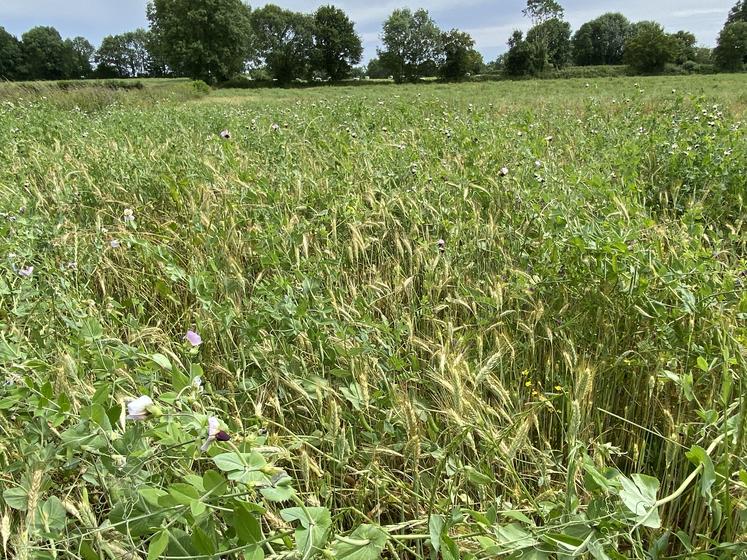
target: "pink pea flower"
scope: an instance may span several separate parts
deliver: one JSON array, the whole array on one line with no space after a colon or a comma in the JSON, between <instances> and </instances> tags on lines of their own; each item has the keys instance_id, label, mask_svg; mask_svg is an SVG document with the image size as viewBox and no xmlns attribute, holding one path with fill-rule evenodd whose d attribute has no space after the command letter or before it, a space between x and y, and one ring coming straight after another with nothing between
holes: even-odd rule
<instances>
[{"instance_id":1,"label":"pink pea flower","mask_svg":"<svg viewBox=\"0 0 747 560\"><path fill-rule=\"evenodd\" d=\"M231 134L229 130L225 129L220 132L220 137L225 140L231 139Z\"/></svg>"},{"instance_id":2,"label":"pink pea flower","mask_svg":"<svg viewBox=\"0 0 747 560\"><path fill-rule=\"evenodd\" d=\"M19 276L26 278L28 278L32 276L34 270L34 266L27 266L20 268L18 271Z\"/></svg>"}]
</instances>

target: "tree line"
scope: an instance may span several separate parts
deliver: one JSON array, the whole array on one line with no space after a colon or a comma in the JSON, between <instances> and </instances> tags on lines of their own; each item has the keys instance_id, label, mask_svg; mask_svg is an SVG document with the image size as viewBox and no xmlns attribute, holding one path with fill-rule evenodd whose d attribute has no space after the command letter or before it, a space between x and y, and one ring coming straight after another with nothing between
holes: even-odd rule
<instances>
[{"instance_id":1,"label":"tree line","mask_svg":"<svg viewBox=\"0 0 747 560\"><path fill-rule=\"evenodd\" d=\"M537 75L567 66L612 65L626 64L641 73L654 73L671 64L694 67L700 64L712 64L724 71L740 71L747 62L747 0L739 0L730 12L715 49L697 47L695 36L687 31L667 34L659 23L648 21L633 23L620 13L608 13L584 24L574 34L557 0L528 0L523 13L533 24L526 34L517 30L509 38L507 52L486 65L470 34L457 29L441 31L426 10L397 9L385 20L377 55L366 67L358 67L363 54L362 41L346 12L334 6L324 6L309 14L291 11L272 4L253 10L241 0L153 0L147 5L148 28L105 37L97 49L82 36L64 40L54 27L37 26L17 38L0 27L0 78L8 80L55 80L62 79L185 76L218 84L242 74L286 84L294 80L341 80L355 76L390 77L399 82L434 76L456 81L477 73L503 73L510 76Z\"/></svg>"}]
</instances>

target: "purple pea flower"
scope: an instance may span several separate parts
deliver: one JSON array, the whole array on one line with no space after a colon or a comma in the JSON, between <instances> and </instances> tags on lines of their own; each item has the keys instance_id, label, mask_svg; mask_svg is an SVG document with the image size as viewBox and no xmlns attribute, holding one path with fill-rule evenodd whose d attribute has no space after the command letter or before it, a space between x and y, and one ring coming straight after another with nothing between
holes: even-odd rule
<instances>
[{"instance_id":1,"label":"purple pea flower","mask_svg":"<svg viewBox=\"0 0 747 560\"><path fill-rule=\"evenodd\" d=\"M213 441L230 441L230 435L226 432L220 429L220 420L216 417L212 416L208 418L208 434L206 439L200 449L203 452L207 451Z\"/></svg>"},{"instance_id":2,"label":"purple pea flower","mask_svg":"<svg viewBox=\"0 0 747 560\"><path fill-rule=\"evenodd\" d=\"M194 347L201 345L202 339L199 334L192 330L188 330L184 338Z\"/></svg>"}]
</instances>

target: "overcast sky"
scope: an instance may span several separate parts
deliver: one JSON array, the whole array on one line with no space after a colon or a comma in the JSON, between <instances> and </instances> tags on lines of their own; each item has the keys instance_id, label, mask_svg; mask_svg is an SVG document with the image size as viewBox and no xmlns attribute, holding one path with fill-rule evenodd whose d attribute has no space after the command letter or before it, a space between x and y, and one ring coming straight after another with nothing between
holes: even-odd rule
<instances>
[{"instance_id":1,"label":"overcast sky","mask_svg":"<svg viewBox=\"0 0 747 560\"><path fill-rule=\"evenodd\" d=\"M528 23L522 16L521 11L525 4L524 0L423 0L416 2L405 0L275 0L277 5L299 11L313 11L318 5L333 4L345 10L356 23L356 28L364 40L366 60L375 54L383 21L392 10L406 6L413 8L425 7L442 29L458 28L470 32L487 61L493 60L497 54L505 51L505 44L513 29L527 29ZM0 0L0 26L18 36L31 27L38 25L50 25L56 27L64 37L84 36L97 46L105 35L115 34L146 26L145 7L148 0ZM737 0L560 0L566 11L566 18L575 30L583 23L605 12L618 10L633 21L648 19L660 22L670 33L682 29L693 32L701 45L712 47L730 9ZM252 8L260 6L265 2L253 2Z\"/></svg>"}]
</instances>

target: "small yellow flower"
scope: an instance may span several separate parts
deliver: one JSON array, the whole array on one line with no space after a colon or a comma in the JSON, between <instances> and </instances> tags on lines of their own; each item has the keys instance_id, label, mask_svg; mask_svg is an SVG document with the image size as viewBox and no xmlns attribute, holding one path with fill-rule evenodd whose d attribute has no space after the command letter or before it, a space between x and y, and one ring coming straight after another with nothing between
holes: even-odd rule
<instances>
[{"instance_id":1,"label":"small yellow flower","mask_svg":"<svg viewBox=\"0 0 747 560\"><path fill-rule=\"evenodd\" d=\"M563 387L559 385L556 385L554 388L555 390L560 392L563 391Z\"/></svg>"},{"instance_id":2,"label":"small yellow flower","mask_svg":"<svg viewBox=\"0 0 747 560\"><path fill-rule=\"evenodd\" d=\"M529 375L529 371L530 370L526 369L522 371L521 375L523 376L527 376Z\"/></svg>"},{"instance_id":3,"label":"small yellow flower","mask_svg":"<svg viewBox=\"0 0 747 560\"><path fill-rule=\"evenodd\" d=\"M525 386L527 387L531 387L533 383L531 382L533 381L529 380L525 382Z\"/></svg>"}]
</instances>

